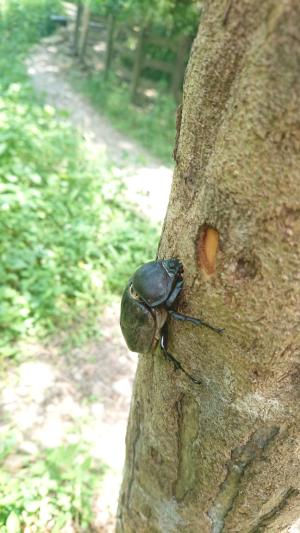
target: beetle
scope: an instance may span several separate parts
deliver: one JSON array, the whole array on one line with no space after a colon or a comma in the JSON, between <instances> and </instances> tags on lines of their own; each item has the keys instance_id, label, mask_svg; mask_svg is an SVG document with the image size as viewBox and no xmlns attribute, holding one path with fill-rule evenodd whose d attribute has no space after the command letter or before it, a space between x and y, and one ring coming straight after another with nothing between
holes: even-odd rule
<instances>
[{"instance_id":1,"label":"beetle","mask_svg":"<svg viewBox=\"0 0 300 533\"><path fill-rule=\"evenodd\" d=\"M183 265L177 258L152 261L140 266L130 279L123 293L121 304L120 326L129 350L141 353L148 353L154 350L159 343L166 358L174 363L175 368L181 370L196 383L201 382L189 374L168 350L168 317L181 321L187 321L199 326L205 326L220 334L224 332L223 328L215 327L201 319L182 314L175 310L174 307L183 287Z\"/></svg>"}]
</instances>

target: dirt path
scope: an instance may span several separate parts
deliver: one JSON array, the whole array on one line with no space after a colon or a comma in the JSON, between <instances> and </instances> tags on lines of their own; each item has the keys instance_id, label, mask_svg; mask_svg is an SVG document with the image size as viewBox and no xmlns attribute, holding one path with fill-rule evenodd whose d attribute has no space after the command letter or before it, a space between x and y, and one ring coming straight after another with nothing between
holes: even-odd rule
<instances>
[{"instance_id":1,"label":"dirt path","mask_svg":"<svg viewBox=\"0 0 300 533\"><path fill-rule=\"evenodd\" d=\"M82 134L91 153L103 153L113 165L116 172L123 177L128 190L127 195L130 200L136 203L138 209L150 219L160 222L164 220L171 184L172 170L153 158L137 144L114 129L106 118L97 113L85 98L74 91L64 76L72 67L72 59L63 32L44 40L42 45L37 46L27 62L28 70L36 91L44 97L49 104L58 109L63 109L69 113L69 119Z\"/></svg>"},{"instance_id":2,"label":"dirt path","mask_svg":"<svg viewBox=\"0 0 300 533\"><path fill-rule=\"evenodd\" d=\"M124 441L133 380L138 356L128 352L119 330L119 301L106 309L99 322L102 338L67 352L63 350L61 342L47 346L40 344L25 345L26 362L9 370L7 381L0 386L0 410L3 430L18 430L19 453L31 454L33 460L40 448L56 446L79 439L90 443L93 455L107 464L110 469L95 505L95 531L109 533L114 530L114 520L125 450ZM153 220L161 221L165 214L171 179L171 171L156 161L134 143L115 131L104 117L99 116L83 97L75 93L64 77L63 71L67 66L67 56L62 56L58 47L59 36L50 41L45 41L34 50L27 63L34 87L53 107L67 110L71 121L81 132L91 153L105 152L117 171L123 176L128 188L128 197L137 203L137 208ZM13 472L18 462L17 458L10 457Z\"/></svg>"}]
</instances>

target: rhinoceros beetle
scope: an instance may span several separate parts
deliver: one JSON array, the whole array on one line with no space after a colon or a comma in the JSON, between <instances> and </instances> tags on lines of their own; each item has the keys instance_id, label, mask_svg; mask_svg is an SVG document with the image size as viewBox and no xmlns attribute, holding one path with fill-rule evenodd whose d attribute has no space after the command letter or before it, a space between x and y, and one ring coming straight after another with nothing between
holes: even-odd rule
<instances>
[{"instance_id":1,"label":"rhinoceros beetle","mask_svg":"<svg viewBox=\"0 0 300 533\"><path fill-rule=\"evenodd\" d=\"M173 307L183 287L183 264L175 258L149 262L139 267L127 284L122 298L120 324L122 332L128 347L132 351L143 353L148 353L154 350L159 342L165 357L173 363L176 369L180 369L197 384L201 382L189 374L168 350L168 317L181 321L188 321L196 325L208 327L219 334L223 332L222 328L214 327L203 320L182 314L174 310Z\"/></svg>"}]
</instances>

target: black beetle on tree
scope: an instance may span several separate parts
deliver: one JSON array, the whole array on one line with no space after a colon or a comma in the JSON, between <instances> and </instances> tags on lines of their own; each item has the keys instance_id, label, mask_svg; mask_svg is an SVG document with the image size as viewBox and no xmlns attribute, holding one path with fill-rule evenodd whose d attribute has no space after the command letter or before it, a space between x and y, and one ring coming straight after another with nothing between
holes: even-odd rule
<instances>
[{"instance_id":1,"label":"black beetle on tree","mask_svg":"<svg viewBox=\"0 0 300 533\"><path fill-rule=\"evenodd\" d=\"M173 363L176 369L180 369L191 379L196 383L201 383L201 381L191 376L168 350L168 315L176 320L192 322L194 325L207 327L220 334L223 333L223 329L212 326L201 319L188 316L178 312L173 309L183 287L183 265L177 258L158 261L152 261L142 265L128 282L122 298L120 323L123 335L130 350L142 353L148 353L155 349L159 341L165 357Z\"/></svg>"}]
</instances>

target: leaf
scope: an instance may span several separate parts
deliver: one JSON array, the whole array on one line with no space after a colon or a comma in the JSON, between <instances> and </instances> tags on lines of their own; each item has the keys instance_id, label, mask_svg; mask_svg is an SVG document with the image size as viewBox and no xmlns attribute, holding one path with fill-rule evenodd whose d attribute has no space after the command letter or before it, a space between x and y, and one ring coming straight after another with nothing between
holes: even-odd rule
<instances>
[{"instance_id":1,"label":"leaf","mask_svg":"<svg viewBox=\"0 0 300 533\"><path fill-rule=\"evenodd\" d=\"M8 147L7 143L0 143L0 156L6 151Z\"/></svg>"},{"instance_id":2,"label":"leaf","mask_svg":"<svg viewBox=\"0 0 300 533\"><path fill-rule=\"evenodd\" d=\"M6 521L6 523L7 533L19 533L21 532L20 523L18 516L13 510L9 515Z\"/></svg>"}]
</instances>

